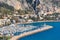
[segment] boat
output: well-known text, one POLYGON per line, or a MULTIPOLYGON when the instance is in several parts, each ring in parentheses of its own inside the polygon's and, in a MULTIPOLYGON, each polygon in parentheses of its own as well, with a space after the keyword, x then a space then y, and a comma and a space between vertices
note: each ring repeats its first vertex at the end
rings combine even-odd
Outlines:
POLYGON ((44 27, 52 27, 54 26, 47 25, 45 22, 43 26, 44 27))
POLYGON ((53 28, 53 26, 48 25, 44 24, 44 25, 41 26, 43 27, 35 29, 27 32, 23 32, 23 33, 18 35, 11 38, 10 40, 16 40, 29 35, 37 33, 43 31, 53 28))
MULTIPOLYGON (((3 31, 0 32, 4 32, 2 33, 7 35, 10 34, 14 34, 19 32, 22 33, 31 31, 39 29, 42 30, 52 28, 54 27, 46 24, 45 24, 40 27, 35 26, 31 25, 25 25, 27 26, 21 25, 23 26, 18 26, 16 27, 13 23, 12 25, 5 27, 1 28, 3 31)), ((18 34, 17 33, 17 35, 18 35, 18 34)))

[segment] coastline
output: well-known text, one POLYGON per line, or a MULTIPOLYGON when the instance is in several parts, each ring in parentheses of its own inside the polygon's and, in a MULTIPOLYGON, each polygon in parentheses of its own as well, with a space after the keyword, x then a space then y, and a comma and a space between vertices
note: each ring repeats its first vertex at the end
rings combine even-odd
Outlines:
POLYGON ((19 23, 19 22, 15 24, 27 24, 39 22, 60 22, 60 20, 56 21, 52 20, 48 21, 49 20, 45 21, 35 21, 31 22, 19 23))
POLYGON ((48 26, 50 27, 45 27, 34 30, 33 31, 25 32, 24 33, 17 36, 13 36, 10 40, 18 40, 20 38, 33 34, 43 31, 53 28, 52 26, 48 26))

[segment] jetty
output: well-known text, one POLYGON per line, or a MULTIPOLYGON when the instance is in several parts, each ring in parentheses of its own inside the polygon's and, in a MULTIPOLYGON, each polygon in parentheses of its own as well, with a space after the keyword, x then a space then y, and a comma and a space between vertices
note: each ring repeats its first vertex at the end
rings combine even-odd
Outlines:
POLYGON ((37 29, 32 31, 26 32, 23 33, 17 36, 13 36, 10 40, 17 40, 23 37, 30 35, 43 31, 53 28, 52 26, 48 26, 46 27, 39 28, 37 29))

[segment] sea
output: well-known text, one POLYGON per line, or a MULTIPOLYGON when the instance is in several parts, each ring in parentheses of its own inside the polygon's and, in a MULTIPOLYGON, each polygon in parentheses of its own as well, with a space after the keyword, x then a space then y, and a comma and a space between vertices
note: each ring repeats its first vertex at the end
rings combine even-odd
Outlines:
POLYGON ((45 24, 52 26, 53 26, 53 28, 48 30, 43 31, 35 34, 23 37, 17 40, 60 40, 60 22, 35 22, 36 23, 23 24, 26 25, 30 25, 37 26, 37 27, 42 25, 45 24))

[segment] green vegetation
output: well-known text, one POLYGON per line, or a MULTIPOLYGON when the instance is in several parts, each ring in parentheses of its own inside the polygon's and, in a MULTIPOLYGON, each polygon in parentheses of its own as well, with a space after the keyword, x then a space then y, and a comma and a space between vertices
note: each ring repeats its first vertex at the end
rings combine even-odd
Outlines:
POLYGON ((60 13, 52 13, 54 14, 49 14, 44 17, 44 19, 49 20, 56 20, 56 18, 59 18, 60 13))
POLYGON ((0 7, 0 12, 2 15, 6 14, 4 15, 11 14, 12 14, 12 11, 2 7, 0 7))
POLYGON ((35 13, 31 10, 26 9, 24 10, 17 10, 20 15, 28 14, 32 14, 35 13))
POLYGON ((11 6, 5 3, 0 3, 0 7, 2 7, 8 9, 12 11, 14 11, 14 7, 11 6))
POLYGON ((14 7, 10 6, 9 5, 4 3, 0 3, 0 20, 5 14, 5 16, 10 15, 12 15, 14 12, 14 7))
POLYGON ((0 40, 8 40, 12 37, 8 36, 9 37, 4 36, 2 37, 0 37, 0 40))

